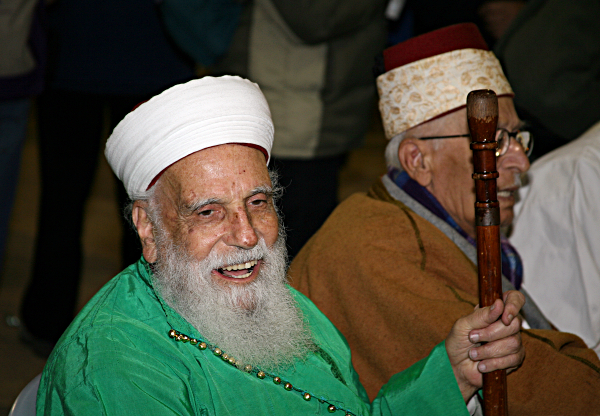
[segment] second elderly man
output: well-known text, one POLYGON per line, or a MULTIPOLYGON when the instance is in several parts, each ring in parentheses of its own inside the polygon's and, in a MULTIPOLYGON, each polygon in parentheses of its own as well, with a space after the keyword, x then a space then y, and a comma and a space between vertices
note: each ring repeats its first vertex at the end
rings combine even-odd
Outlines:
MULTIPOLYGON (((499 116, 497 139, 498 198, 502 225, 510 225, 520 175, 530 167, 527 155, 532 142, 513 106, 513 93, 496 58, 488 49, 475 25, 464 24, 447 27, 409 40, 384 51, 384 73, 377 78, 381 112, 386 135, 390 142, 386 151, 388 171, 366 194, 353 195, 341 204, 295 259, 289 271, 293 285, 312 299, 346 337, 352 350, 353 362, 370 397, 374 397, 390 375, 408 367, 425 356, 427 350, 441 341, 457 318, 469 313, 478 302, 478 281, 476 261, 473 167, 465 105, 469 91, 485 88, 494 90, 498 96, 499 116)), ((508 402, 510 415, 583 415, 600 413, 600 360, 577 336, 553 330, 530 299, 523 312, 528 329, 521 330, 528 357, 522 367, 508 376, 508 402)), ((521 261, 515 249, 502 238, 502 267, 505 287, 519 287, 523 279, 521 261)))

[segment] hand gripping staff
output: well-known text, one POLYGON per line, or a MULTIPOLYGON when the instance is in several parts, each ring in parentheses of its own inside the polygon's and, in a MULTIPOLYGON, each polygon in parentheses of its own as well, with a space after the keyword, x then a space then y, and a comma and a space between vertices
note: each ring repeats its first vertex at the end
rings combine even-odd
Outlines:
MULTIPOLYGON (((470 146, 473 152, 474 172, 472 176, 475 182, 476 196, 475 208, 477 253, 479 284, 479 302, 481 307, 492 305, 496 299, 502 299, 500 234, 500 214, 496 180, 499 175, 496 169, 496 152, 497 144, 495 138, 498 119, 498 103, 496 93, 490 90, 476 90, 469 93, 467 99, 467 118, 472 142, 470 146)), ((507 416, 506 370, 497 370, 490 373, 483 374, 483 388, 484 416, 507 416)))

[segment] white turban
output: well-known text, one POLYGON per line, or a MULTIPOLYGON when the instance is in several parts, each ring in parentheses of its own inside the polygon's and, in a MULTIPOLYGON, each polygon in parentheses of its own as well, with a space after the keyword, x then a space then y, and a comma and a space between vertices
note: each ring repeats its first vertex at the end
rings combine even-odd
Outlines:
POLYGON ((220 77, 205 77, 172 87, 142 104, 124 118, 113 131, 106 144, 105 155, 113 171, 123 183, 130 198, 135 199, 142 197, 154 179, 165 169, 179 160, 197 151, 221 144, 237 143, 254 145, 264 149, 269 160, 273 139, 274 130, 268 105, 257 84, 239 77, 224 76, 220 77))

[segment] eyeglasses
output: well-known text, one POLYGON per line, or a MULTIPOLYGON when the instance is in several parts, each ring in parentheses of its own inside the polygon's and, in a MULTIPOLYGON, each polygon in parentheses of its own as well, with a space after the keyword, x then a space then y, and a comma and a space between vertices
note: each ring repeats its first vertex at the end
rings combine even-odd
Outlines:
MULTIPOLYGON (((516 140, 521 146, 526 156, 530 157, 533 147, 533 135, 528 131, 522 131, 510 132, 502 128, 498 128, 496 134, 496 142, 498 143, 496 153, 496 157, 500 157, 507 153, 510 146, 510 142, 511 138, 516 140)), ((418 140, 445 139, 465 137, 471 137, 470 134, 465 134, 461 135, 441 136, 420 137, 418 140)))

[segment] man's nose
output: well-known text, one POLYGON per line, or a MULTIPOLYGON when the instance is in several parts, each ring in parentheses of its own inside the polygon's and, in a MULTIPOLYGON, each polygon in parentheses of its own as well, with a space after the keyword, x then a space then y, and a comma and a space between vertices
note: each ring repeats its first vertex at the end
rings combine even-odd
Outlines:
POLYGON ((499 167, 516 169, 521 173, 525 172, 529 169, 530 165, 529 159, 526 155, 522 145, 515 140, 511 140, 507 152, 498 159, 499 167))
POLYGON ((259 238, 252 224, 251 219, 248 214, 244 209, 239 209, 231 214, 230 223, 231 230, 226 241, 228 245, 234 246, 245 249, 252 249, 258 242, 259 238))

